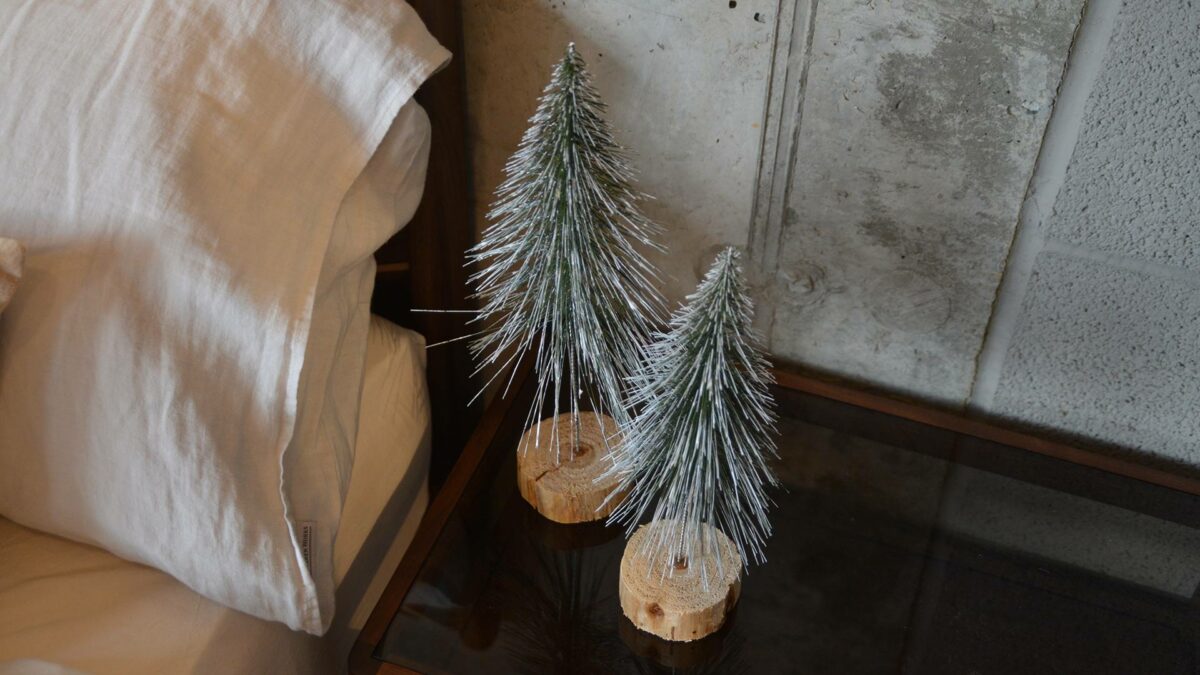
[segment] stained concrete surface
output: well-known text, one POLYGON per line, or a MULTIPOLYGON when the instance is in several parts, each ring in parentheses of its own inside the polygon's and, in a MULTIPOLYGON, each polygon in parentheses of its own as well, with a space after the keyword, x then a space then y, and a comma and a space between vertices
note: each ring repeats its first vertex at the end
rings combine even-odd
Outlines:
POLYGON ((1197 224, 1200 208, 1200 9, 1187 0, 1150 4, 1100 0, 1085 3, 1065 0, 1050 3, 816 2, 806 69, 792 69, 787 85, 803 90, 786 207, 780 213, 776 282, 764 298, 772 352, 786 360, 941 404, 960 405, 1042 429, 1151 463, 1200 467, 1200 426, 1193 411, 1200 400, 1194 300, 1200 286, 1197 224), (1071 87, 1072 105, 1056 109, 1059 82, 1071 87))
POLYGON ((960 3, 954 0, 914 3, 834 1, 817 3, 806 84, 798 76, 787 85, 805 89, 790 195, 783 223, 770 338, 771 351, 785 359, 943 403, 963 403, 969 392, 974 366, 1025 191, 1081 7, 1081 1, 960 3))

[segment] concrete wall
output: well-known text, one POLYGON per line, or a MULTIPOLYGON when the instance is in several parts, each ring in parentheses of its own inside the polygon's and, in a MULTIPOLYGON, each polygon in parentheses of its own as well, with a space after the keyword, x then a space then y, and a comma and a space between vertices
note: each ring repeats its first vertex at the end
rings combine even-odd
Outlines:
POLYGON ((755 222, 756 257, 775 286, 763 306, 770 349, 781 358, 947 404, 962 404, 970 393, 974 367, 1022 203, 1083 0, 867 2, 855 0, 823 0, 800 5, 793 19, 786 61, 797 64, 783 83, 784 92, 772 101, 795 126, 776 140, 790 164, 775 166, 771 179, 786 186, 770 195, 767 218, 755 222))
POLYGON ((1200 205, 1200 5, 1184 0, 1121 4, 1118 0, 616 0, 467 0, 465 7, 468 81, 478 203, 487 204, 549 71, 567 41, 575 40, 593 67, 620 138, 634 151, 644 189, 658 198, 647 210, 668 229, 667 294, 676 300, 692 288, 715 247, 729 242, 749 248, 761 330, 778 359, 945 405, 968 407, 1166 463, 1200 464, 1200 255, 1196 254, 1200 205))
POLYGON ((759 313, 773 353, 785 360, 942 404, 965 406, 1156 464, 1200 466, 1200 259, 1200 6, 1186 0, 1123 4, 1117 0, 1025 2, 865 2, 821 0, 799 3, 779 33, 757 205, 749 241, 765 283, 759 313))

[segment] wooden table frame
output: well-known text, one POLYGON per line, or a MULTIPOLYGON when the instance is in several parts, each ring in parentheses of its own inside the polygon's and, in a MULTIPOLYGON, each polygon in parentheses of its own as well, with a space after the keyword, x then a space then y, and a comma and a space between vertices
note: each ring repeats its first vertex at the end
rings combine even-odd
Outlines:
POLYGON ((398 674, 416 672, 409 669, 375 659, 373 654, 412 585, 483 457, 499 436, 512 431, 526 419, 524 414, 509 414, 517 404, 531 400, 530 368, 526 367, 516 374, 511 389, 516 395, 495 401, 487 410, 446 480, 429 507, 414 538, 364 626, 351 651, 349 664, 352 675, 398 674))

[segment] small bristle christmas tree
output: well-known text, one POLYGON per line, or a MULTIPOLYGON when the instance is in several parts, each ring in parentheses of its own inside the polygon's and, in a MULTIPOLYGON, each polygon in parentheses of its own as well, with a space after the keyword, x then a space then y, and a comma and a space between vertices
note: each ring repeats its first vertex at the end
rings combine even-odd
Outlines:
POLYGON ((658 247, 654 239, 659 230, 638 209, 643 196, 632 186, 632 172, 603 115, 605 108, 573 43, 556 65, 518 149, 506 165, 506 179, 497 190, 497 201, 488 215, 492 222, 467 258, 480 269, 471 278, 483 306, 476 320, 485 328, 470 347, 480 370, 494 369, 494 378, 515 367, 531 352, 535 352, 536 396, 527 427, 541 418, 548 403, 554 410, 550 421, 531 430, 535 441, 522 447, 542 447, 547 441, 556 463, 560 445, 578 446, 580 405, 585 402, 596 414, 607 438, 628 420, 624 384, 638 365, 640 352, 664 311, 656 289, 657 274, 641 250, 658 247), (559 412, 562 405, 569 406, 571 427, 560 444, 559 412))
POLYGON ((756 347, 751 328, 752 302, 746 291, 737 249, 724 249, 684 307, 673 316, 669 329, 646 350, 643 369, 632 378, 631 402, 642 410, 627 430, 613 467, 627 495, 609 518, 632 529, 649 517, 652 523, 630 542, 639 567, 662 584, 670 577, 692 575, 706 593, 710 585, 726 579, 734 584, 743 564, 764 562, 763 546, 770 533, 768 487, 777 484, 768 462, 775 456, 773 403, 769 388, 771 380, 766 360, 756 347), (732 559, 738 570, 724 569, 732 559))

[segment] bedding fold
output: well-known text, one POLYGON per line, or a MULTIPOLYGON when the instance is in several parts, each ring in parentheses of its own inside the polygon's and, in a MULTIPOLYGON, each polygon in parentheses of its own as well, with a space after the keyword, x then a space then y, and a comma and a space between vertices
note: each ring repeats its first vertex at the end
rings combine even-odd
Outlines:
POLYGON ((344 672, 349 649, 363 622, 354 620, 357 612, 373 608, 397 561, 384 557, 390 543, 402 552, 415 532, 428 500, 426 485, 429 456, 429 404, 424 375, 424 340, 417 334, 371 316, 365 350, 362 411, 357 424, 357 451, 345 507, 348 527, 335 543, 335 575, 339 610, 329 631, 319 638, 287 629, 283 624, 258 619, 207 600, 160 571, 120 559, 105 551, 32 530, 0 518, 0 675, 83 671, 95 675, 261 675, 265 673, 316 675, 344 672))

